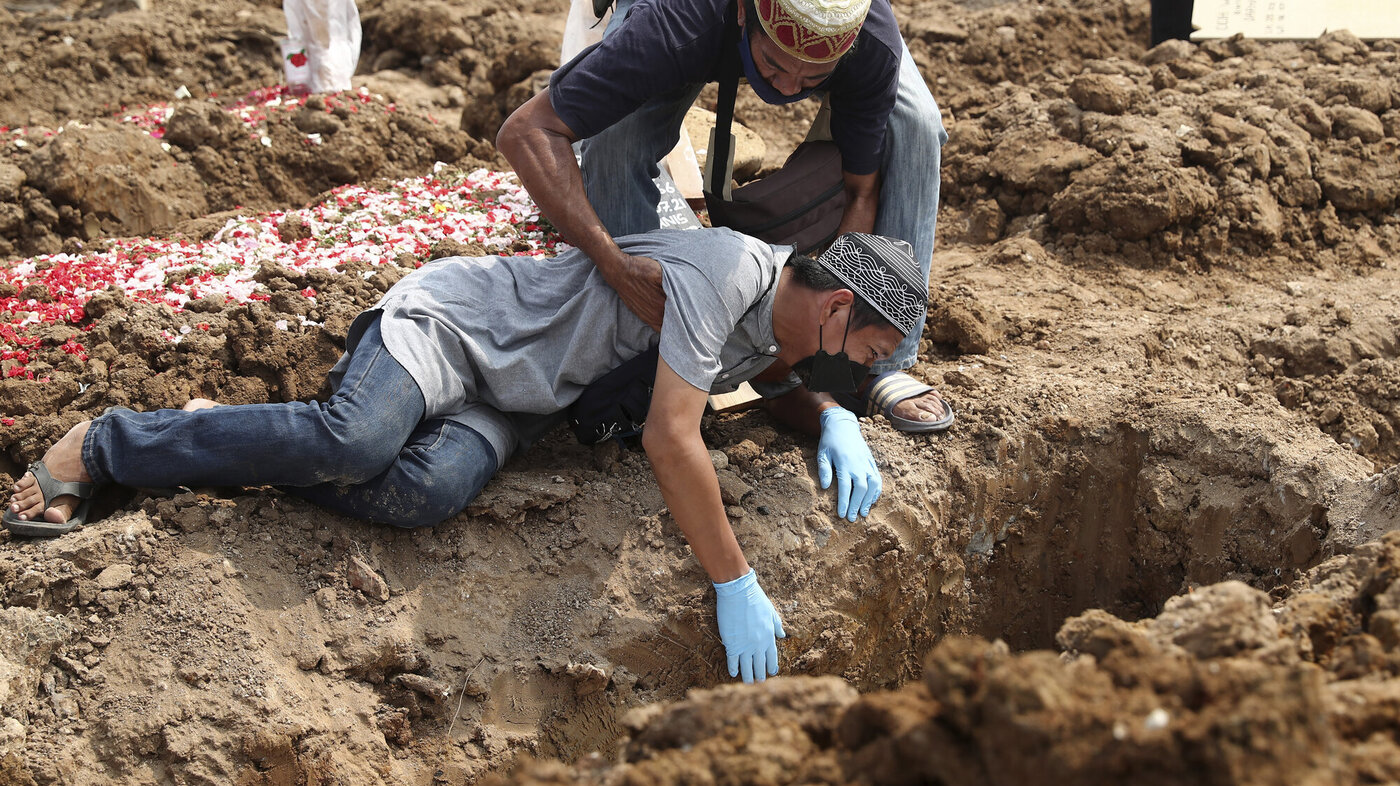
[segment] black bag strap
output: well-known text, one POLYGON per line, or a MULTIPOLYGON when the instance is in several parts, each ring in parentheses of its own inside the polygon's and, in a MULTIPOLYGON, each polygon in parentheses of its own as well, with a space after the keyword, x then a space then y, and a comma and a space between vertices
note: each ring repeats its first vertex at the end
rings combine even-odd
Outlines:
POLYGON ((715 125, 712 131, 707 153, 704 179, 704 189, 706 193, 724 199, 729 199, 732 174, 733 141, 732 124, 741 67, 737 52, 740 39, 740 30, 738 24, 738 3, 743 0, 731 0, 726 12, 720 52, 720 71, 715 125))

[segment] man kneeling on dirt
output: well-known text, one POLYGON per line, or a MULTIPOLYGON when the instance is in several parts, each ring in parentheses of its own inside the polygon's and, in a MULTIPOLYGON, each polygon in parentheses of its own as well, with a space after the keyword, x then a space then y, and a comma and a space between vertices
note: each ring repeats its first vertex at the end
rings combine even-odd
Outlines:
POLYGON ((328 401, 222 406, 203 400, 181 410, 114 411, 74 427, 16 483, 3 523, 15 535, 58 535, 84 523, 95 487, 108 482, 140 487, 273 485, 349 516, 406 527, 433 525, 463 510, 518 446, 521 435, 557 419, 590 383, 634 356, 659 347, 655 384, 642 441, 666 503, 716 589, 718 623, 732 675, 749 681, 778 673, 776 638, 784 636, 778 615, 751 570, 727 520, 716 475, 699 429, 710 390, 729 390, 778 362, 794 369, 783 382, 756 386, 819 436, 818 467, 823 488, 837 479, 837 513, 852 520, 868 513, 880 492, 881 478, 853 415, 816 390, 848 390, 923 321, 928 287, 905 242, 855 233, 843 235, 817 261, 724 229, 649 233, 622 239, 624 249, 660 261, 667 300, 660 334, 632 314, 586 256, 575 249, 548 260, 523 257, 444 258, 404 278, 352 324, 345 354, 331 371, 333 394, 328 401))

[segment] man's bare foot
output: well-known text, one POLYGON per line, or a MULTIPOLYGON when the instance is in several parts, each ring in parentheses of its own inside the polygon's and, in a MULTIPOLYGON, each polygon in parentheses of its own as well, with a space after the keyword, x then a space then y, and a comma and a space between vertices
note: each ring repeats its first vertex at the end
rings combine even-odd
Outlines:
MULTIPOLYGON (((70 495, 59 496, 49 501, 47 509, 36 478, 28 471, 12 487, 12 495, 9 510, 21 520, 28 521, 41 519, 53 523, 63 523, 71 516, 82 500, 70 495)), ((86 420, 74 427, 44 454, 43 462, 55 480, 66 482, 91 482, 91 478, 82 463, 81 454, 83 441, 91 422, 86 420)))
POLYGON ((945 417, 948 411, 944 402, 937 392, 931 390, 921 395, 912 397, 899 402, 892 409, 893 414, 906 420, 919 421, 936 421, 945 417))
POLYGON ((182 411, 190 412, 217 407, 219 404, 215 401, 203 398, 196 398, 190 400, 187 404, 182 407, 182 411))

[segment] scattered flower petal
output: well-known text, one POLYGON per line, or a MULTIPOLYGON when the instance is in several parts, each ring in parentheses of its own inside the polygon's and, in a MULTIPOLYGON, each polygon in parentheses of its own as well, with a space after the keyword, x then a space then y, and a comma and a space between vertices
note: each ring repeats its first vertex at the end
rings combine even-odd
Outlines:
MULTIPOLYGON (((101 252, 63 253, 17 260, 0 269, 0 281, 19 293, 32 284, 42 284, 52 296, 43 302, 34 298, 0 297, 0 310, 8 321, 0 321, 0 361, 6 361, 5 377, 36 380, 29 367, 42 338, 35 332, 50 324, 69 324, 75 333, 60 349, 84 361, 88 353, 78 339, 90 327, 84 308, 90 296, 114 284, 131 300, 168 305, 178 315, 189 300, 218 296, 229 302, 270 301, 271 295, 253 277, 265 261, 299 271, 312 269, 343 270, 347 262, 368 265, 370 269, 355 271, 368 280, 380 264, 396 264, 404 255, 425 261, 432 246, 442 240, 477 244, 506 254, 549 255, 563 247, 513 175, 481 169, 469 173, 438 163, 431 175, 404 180, 378 191, 354 185, 337 188, 317 205, 303 209, 231 218, 209 241, 125 238, 108 241, 101 252), (282 242, 277 225, 293 216, 310 229, 311 238, 289 243, 282 242)), ((161 332, 167 341, 179 344, 193 329, 188 325, 161 332)), ((308 286, 300 292, 307 298, 319 297, 318 289, 308 286)), ((299 316, 301 326, 315 326, 321 323, 299 316)), ((207 332, 209 323, 199 323, 193 328, 207 332)))

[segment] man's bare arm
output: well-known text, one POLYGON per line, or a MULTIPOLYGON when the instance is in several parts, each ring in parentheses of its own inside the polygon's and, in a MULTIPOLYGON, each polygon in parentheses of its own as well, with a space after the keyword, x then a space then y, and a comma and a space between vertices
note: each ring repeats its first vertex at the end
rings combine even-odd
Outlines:
POLYGON ((661 283, 660 267, 656 260, 628 255, 614 242, 586 197, 581 172, 571 146, 577 137, 555 112, 546 89, 525 103, 507 118, 497 135, 497 147, 514 168, 522 183, 544 215, 559 231, 565 240, 581 250, 588 256, 630 309, 655 330, 660 330, 665 298, 661 283))
POLYGON ((812 435, 821 435, 820 415, 823 410, 841 406, 828 395, 813 393, 801 386, 788 393, 773 399, 767 399, 761 404, 771 416, 788 426, 812 435))
POLYGON ((643 444, 664 499, 701 565, 716 584, 730 581, 748 574, 749 566, 729 524, 721 497, 717 476, 700 432, 700 423, 708 394, 686 383, 662 358, 658 363, 657 377, 643 437, 643 444))
POLYGON ((879 177, 878 172, 867 175, 854 175, 843 171, 843 178, 845 186, 846 206, 838 233, 854 232, 873 233, 879 204, 879 177))
POLYGON ((722 502, 717 476, 700 433, 700 422, 708 393, 690 386, 663 359, 659 360, 653 397, 642 440, 665 501, 699 562, 716 586, 716 623, 726 651, 729 674, 748 682, 775 675, 779 669, 776 639, 785 637, 779 614, 761 587, 731 529, 722 502))

